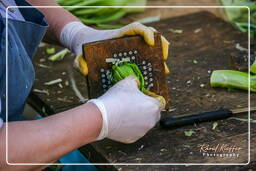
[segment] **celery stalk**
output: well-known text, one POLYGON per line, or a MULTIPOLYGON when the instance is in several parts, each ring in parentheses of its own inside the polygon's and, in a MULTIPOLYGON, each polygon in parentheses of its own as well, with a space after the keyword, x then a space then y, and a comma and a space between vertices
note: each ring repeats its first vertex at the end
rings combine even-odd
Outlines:
MULTIPOLYGON (((210 79, 210 83, 212 87, 220 87, 231 88, 235 88, 239 89, 248 90, 249 86, 249 77, 248 73, 241 72, 237 71, 229 70, 217 70, 213 72, 210 79)), ((250 79, 251 86, 250 89, 252 92, 256 92, 256 76, 251 76, 250 79)))
POLYGON ((250 71, 251 73, 256 74, 256 59, 252 65, 251 64, 250 71))

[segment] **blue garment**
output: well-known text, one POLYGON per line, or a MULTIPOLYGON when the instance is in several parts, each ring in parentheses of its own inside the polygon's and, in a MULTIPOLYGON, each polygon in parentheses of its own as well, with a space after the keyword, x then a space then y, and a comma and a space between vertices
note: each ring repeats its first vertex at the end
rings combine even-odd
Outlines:
MULTIPOLYGON (((0 15, 0 94, 2 110, 1 109, 0 117, 6 122, 6 113, 8 110, 8 121, 15 121, 24 119, 22 115, 24 108, 25 102, 32 88, 33 83, 35 78, 35 73, 34 68, 32 62, 32 58, 36 51, 38 46, 46 32, 48 25, 44 19, 44 15, 34 8, 21 8, 20 11, 26 21, 21 21, 10 19, 8 21, 8 77, 6 75, 6 42, 7 24, 5 19, 0 15), (8 106, 6 110, 6 104, 7 100, 6 95, 6 88, 8 88, 8 106), (6 85, 6 76, 8 79, 7 86, 6 85)), ((77 163, 81 162, 88 163, 88 160, 77 150, 65 156, 59 161, 63 161, 67 163, 77 163)), ((65 166, 62 170, 84 170, 98 170, 92 165, 87 166, 65 166)), ((19 6, 30 6, 27 2, 23 0, 16 0, 16 4, 19 6)))
MULTIPOLYGON (((24 8, 20 10, 26 21, 21 21, 10 19, 8 21, 8 88, 8 121, 23 120, 22 113, 24 109, 25 102, 31 90, 35 77, 35 73, 34 68, 32 62, 32 57, 35 53, 39 44, 46 32, 48 26, 44 19, 44 16, 37 10, 33 8, 24 8)), ((0 94, 2 105, 2 110, 0 116, 5 122, 6 118, 6 54, 6 20, 0 16, 0 35, 1 39, 0 48, 0 57, 1 55, 0 64, 0 94)), ((23 6, 29 5, 27 2, 20 0, 16 1, 17 5, 23 6)))

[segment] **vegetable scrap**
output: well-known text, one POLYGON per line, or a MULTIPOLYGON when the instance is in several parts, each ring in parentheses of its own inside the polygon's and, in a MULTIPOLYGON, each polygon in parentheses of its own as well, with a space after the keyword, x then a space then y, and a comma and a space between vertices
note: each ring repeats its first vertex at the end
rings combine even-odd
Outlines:
POLYGON ((194 59, 192 62, 194 63, 192 64, 198 64, 198 61, 194 59))
POLYGON ((62 80, 60 77, 59 79, 48 81, 50 82, 45 82, 44 85, 49 85, 47 86, 57 84, 63 81, 62 80))
POLYGON ((185 130, 184 132, 185 136, 189 136, 188 137, 192 136, 195 132, 192 130, 187 131, 185 130))
POLYGON ((194 33, 198 33, 203 29, 199 28, 195 30, 194 29, 194 33))
POLYGON ((171 29, 173 28, 169 29, 169 31, 175 34, 179 34, 183 33, 183 30, 179 29, 171 29))
POLYGON ((215 130, 218 125, 218 122, 214 122, 212 126, 212 130, 215 130))
POLYGON ((238 43, 237 42, 235 48, 239 50, 239 51, 243 51, 248 52, 248 49, 243 47, 238 43))
POLYGON ((46 90, 32 89, 34 90, 32 91, 36 93, 40 93, 44 94, 49 95, 49 91, 47 90, 46 90))
MULTIPOLYGON (((249 120, 247 119, 235 117, 231 117, 227 119, 232 119, 244 122, 248 122, 249 120)), ((250 119, 250 124, 251 123, 256 123, 256 120, 250 119)))
POLYGON ((65 49, 64 49, 53 55, 48 58, 48 60, 53 61, 61 61, 69 51, 66 47, 65 49))
POLYGON ((51 55, 55 53, 55 48, 53 47, 51 48, 46 48, 46 53, 49 55, 51 55))

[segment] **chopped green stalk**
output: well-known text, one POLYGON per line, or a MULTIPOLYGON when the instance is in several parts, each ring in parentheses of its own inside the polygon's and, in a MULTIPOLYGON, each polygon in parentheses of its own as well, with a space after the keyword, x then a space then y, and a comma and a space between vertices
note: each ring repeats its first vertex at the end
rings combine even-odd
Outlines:
POLYGON ((133 64, 128 62, 124 62, 117 65, 113 65, 112 68, 112 83, 115 84, 115 83, 124 79, 130 75, 137 77, 140 82, 140 89, 143 93, 146 89, 144 86, 144 78, 141 72, 136 64, 133 64))
POLYGON ((48 60, 53 61, 59 61, 63 59, 64 57, 69 51, 68 49, 64 49, 59 52, 49 57, 48 60))
POLYGON ((168 30, 175 34, 179 34, 183 33, 183 30, 179 29, 170 29, 168 30))
POLYGON ((256 59, 252 65, 251 64, 250 71, 251 73, 256 74, 256 59))
POLYGON ((46 48, 46 53, 50 55, 55 53, 55 48, 54 47, 52 48, 46 48))
MULTIPOLYGON (((212 87, 217 87, 234 88, 248 90, 249 86, 249 77, 248 73, 241 72, 237 71, 229 70, 217 70, 213 72, 211 76, 210 83, 212 87)), ((256 76, 251 76, 250 79, 251 86, 250 89, 252 92, 256 92, 256 76)))

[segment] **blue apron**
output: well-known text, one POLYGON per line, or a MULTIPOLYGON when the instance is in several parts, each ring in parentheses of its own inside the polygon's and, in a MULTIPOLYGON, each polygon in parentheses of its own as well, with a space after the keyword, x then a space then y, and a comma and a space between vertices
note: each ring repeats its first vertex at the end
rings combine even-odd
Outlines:
MULTIPOLYGON (((35 73, 34 68, 32 62, 32 58, 36 51, 41 41, 47 30, 48 26, 44 19, 44 15, 35 8, 21 8, 20 11, 26 21, 21 21, 9 19, 8 22, 8 83, 8 121, 13 121, 24 120, 22 115, 24 108, 25 102, 32 88, 34 81, 35 77, 35 73)), ((6 122, 6 100, 7 102, 6 95, 6 21, 0 14, 0 94, 2 109, 0 116, 6 122)), ((69 163, 89 163, 87 159, 77 150, 76 150, 66 155, 60 159, 60 162, 69 163)), ((65 166, 61 169, 65 171, 74 170, 97 170, 92 164, 87 166, 65 166)), ((31 6, 26 1, 22 0, 16 0, 16 4, 19 6, 31 6)))
MULTIPOLYGON (((25 102, 31 90, 35 77, 35 73, 34 68, 32 62, 32 57, 35 53, 39 44, 46 32, 48 25, 44 20, 44 16, 40 12, 34 8, 24 8, 19 10, 26 21, 21 21, 9 19, 8 22, 8 121, 22 120, 24 119, 22 115, 24 108, 25 102)), ((0 57, 1 55, 0 64, 0 94, 2 105, 2 111, 0 116, 5 122, 6 118, 6 73, 5 75, 6 67, 6 20, 0 16, 0 42, 0 57)), ((22 0, 18 0, 17 3, 18 6, 26 6, 30 4, 22 0)))

